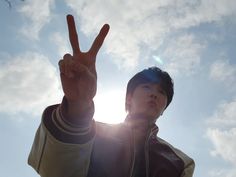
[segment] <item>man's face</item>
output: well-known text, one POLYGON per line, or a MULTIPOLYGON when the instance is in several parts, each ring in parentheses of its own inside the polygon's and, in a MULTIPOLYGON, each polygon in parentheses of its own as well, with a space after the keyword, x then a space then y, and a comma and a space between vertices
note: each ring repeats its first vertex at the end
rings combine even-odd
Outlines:
POLYGON ((142 115, 151 119, 157 119, 163 112, 164 111, 167 104, 167 96, 165 92, 161 87, 159 84, 147 83, 145 84, 141 84, 135 88, 133 94, 128 94, 126 101, 129 106, 129 110, 128 110, 130 115, 138 114, 142 115))

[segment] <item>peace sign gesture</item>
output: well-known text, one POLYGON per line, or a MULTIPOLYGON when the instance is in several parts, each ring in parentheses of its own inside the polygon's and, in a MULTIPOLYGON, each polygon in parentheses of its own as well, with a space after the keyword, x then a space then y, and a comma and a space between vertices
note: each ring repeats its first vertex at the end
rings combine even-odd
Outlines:
POLYGON ((109 30, 109 25, 105 24, 101 29, 88 52, 81 52, 75 24, 74 19, 72 15, 67 15, 67 22, 69 34, 70 43, 73 51, 73 55, 69 54, 65 54, 62 60, 59 61, 60 73, 62 85, 65 96, 69 102, 78 104, 79 105, 83 104, 83 106, 92 102, 92 100, 96 93, 97 87, 97 77, 95 63, 97 54, 102 45, 105 38, 109 30))

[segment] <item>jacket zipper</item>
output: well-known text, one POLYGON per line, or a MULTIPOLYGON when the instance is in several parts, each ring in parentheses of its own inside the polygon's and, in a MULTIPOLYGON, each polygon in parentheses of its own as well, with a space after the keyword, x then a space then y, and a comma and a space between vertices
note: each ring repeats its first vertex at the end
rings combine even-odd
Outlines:
POLYGON ((146 177, 149 177, 149 140, 151 135, 149 134, 151 134, 151 130, 149 130, 149 132, 147 134, 145 142, 145 149, 144 147, 145 151, 145 161, 146 173, 146 177))
POLYGON ((130 173, 130 177, 134 176, 133 175, 134 166, 135 160, 135 155, 136 149, 135 144, 134 131, 132 128, 131 133, 131 137, 132 135, 131 139, 132 137, 133 149, 131 146, 131 148, 133 151, 132 155, 133 154, 132 160, 132 164, 130 173))

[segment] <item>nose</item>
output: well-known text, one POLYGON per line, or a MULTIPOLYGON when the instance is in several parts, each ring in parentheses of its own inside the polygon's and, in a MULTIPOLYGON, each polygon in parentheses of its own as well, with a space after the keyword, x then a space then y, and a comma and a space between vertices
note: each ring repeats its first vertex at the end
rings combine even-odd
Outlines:
POLYGON ((158 96, 157 93, 158 92, 154 89, 152 89, 150 95, 150 97, 156 100, 158 96))

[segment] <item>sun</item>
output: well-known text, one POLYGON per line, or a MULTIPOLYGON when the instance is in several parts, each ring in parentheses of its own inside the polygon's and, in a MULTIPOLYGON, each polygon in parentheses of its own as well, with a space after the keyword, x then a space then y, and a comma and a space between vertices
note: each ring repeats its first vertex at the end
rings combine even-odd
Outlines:
POLYGON ((125 104, 125 94, 123 91, 119 90, 109 90, 109 91, 98 93, 94 99, 95 107, 95 112, 94 119, 101 122, 114 124, 122 122, 125 118, 126 117, 125 104))

